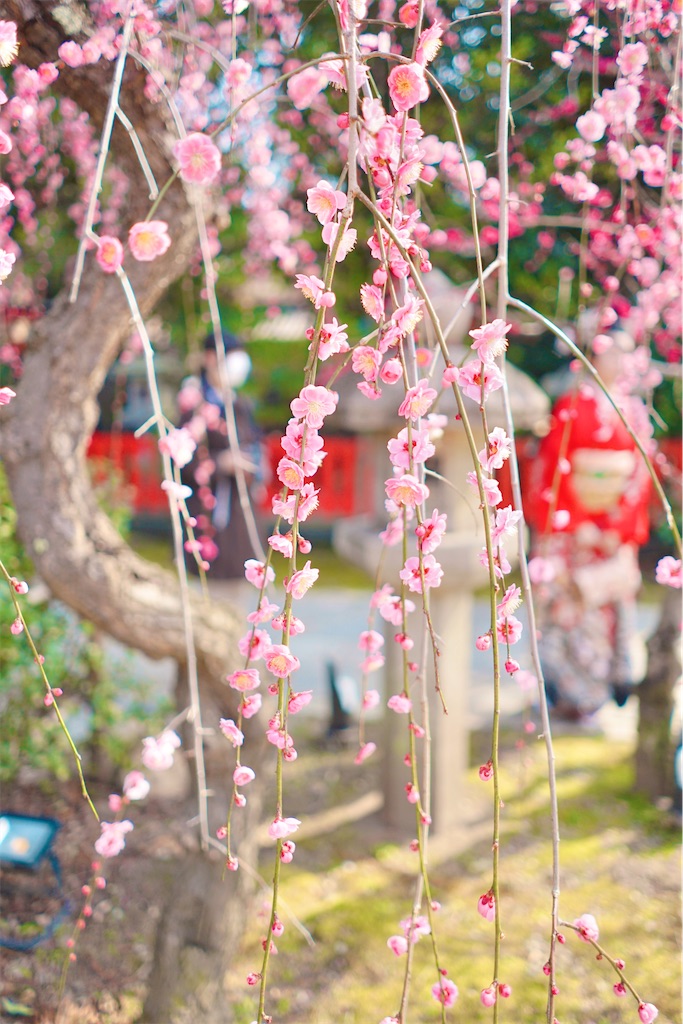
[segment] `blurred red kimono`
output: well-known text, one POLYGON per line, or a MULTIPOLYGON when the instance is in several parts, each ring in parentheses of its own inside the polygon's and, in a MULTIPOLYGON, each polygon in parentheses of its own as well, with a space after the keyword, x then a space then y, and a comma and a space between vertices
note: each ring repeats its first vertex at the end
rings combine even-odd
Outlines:
MULTIPOLYGON (((532 497, 526 516, 535 532, 534 555, 529 566, 538 593, 541 658, 549 701, 566 717, 577 718, 592 714, 616 692, 618 698, 633 681, 629 655, 635 597, 641 583, 636 550, 647 539, 650 478, 635 443, 606 396, 590 382, 558 400, 552 412, 550 430, 541 443, 532 474, 532 497)), ((646 408, 640 399, 631 396, 619 398, 628 422, 646 439, 650 431, 646 408)))

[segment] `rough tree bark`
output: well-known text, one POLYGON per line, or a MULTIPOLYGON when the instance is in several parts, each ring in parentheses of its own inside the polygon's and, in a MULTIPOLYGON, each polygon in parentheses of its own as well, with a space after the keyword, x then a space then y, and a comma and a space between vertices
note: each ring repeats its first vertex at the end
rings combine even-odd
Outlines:
MULTIPOLYGON (((39 572, 56 596, 117 639, 155 658, 171 655, 181 663, 186 659, 179 588, 174 577, 137 556, 122 539, 95 501, 85 461, 86 446, 97 421, 97 397, 107 372, 131 330, 131 316, 117 277, 103 274, 89 256, 76 304, 69 303, 67 286, 56 298, 47 314, 35 324, 26 347, 23 376, 15 399, 0 418, 0 447, 18 517, 19 533, 39 572)), ((127 268, 143 315, 148 315, 165 292, 186 270, 196 246, 195 216, 178 182, 169 191, 155 216, 169 223, 173 244, 167 254, 148 265, 127 260, 127 268)), ((235 614, 193 595, 193 608, 200 673, 205 687, 225 703, 231 693, 222 681, 238 628, 235 614)), ((20 59, 31 67, 56 58, 58 45, 67 37, 52 12, 67 7, 84 22, 88 15, 85 5, 54 0, 12 0, 8 13, 20 27, 20 59)), ((172 172, 167 151, 169 135, 163 108, 144 101, 144 74, 129 59, 120 103, 132 120, 159 183, 165 182, 172 172)), ((90 114, 98 128, 104 117, 113 70, 107 62, 63 71, 58 80, 59 88, 90 114)), ((128 206, 131 223, 145 215, 148 193, 127 135, 119 126, 112 139, 113 158, 126 169, 131 181, 128 206)))
MULTIPOLYGON (((95 502, 86 465, 85 449, 97 419, 97 397, 107 372, 131 330, 131 315, 117 278, 102 273, 89 256, 76 304, 69 303, 67 283, 44 317, 35 324, 26 347, 23 375, 15 399, 0 416, 0 449, 18 518, 19 534, 41 577, 57 597, 112 636, 152 657, 173 656, 181 666, 186 659, 180 591, 176 577, 136 556, 95 502)), ((168 901, 162 917, 146 1020, 186 1020, 189 1006, 197 1006, 190 949, 198 949, 214 998, 202 1004, 203 1021, 225 1020, 223 1001, 215 996, 225 969, 226 950, 233 949, 246 917, 243 904, 237 914, 223 911, 245 883, 230 873, 223 883, 220 865, 191 858, 176 865, 177 877, 169 882, 168 901)), ((69 37, 84 42, 89 17, 87 4, 74 0, 8 0, 2 14, 16 21, 21 40, 20 60, 31 67, 57 59, 58 45, 69 37)), ((151 264, 125 261, 143 315, 148 315, 164 293, 186 270, 196 246, 195 218, 181 185, 177 182, 168 192, 155 216, 169 223, 173 243, 168 253, 151 264)), ((240 627, 233 609, 192 596, 192 604, 201 692, 229 714, 233 693, 224 682, 240 627)), ((157 181, 162 185, 172 173, 168 155, 170 134, 163 109, 144 100, 144 73, 128 60, 120 103, 136 128, 157 181)), ((105 112, 114 68, 103 60, 95 66, 63 70, 56 86, 88 113, 99 131, 105 112)), ((117 126, 112 139, 112 158, 125 168, 131 181, 127 211, 131 224, 145 216, 148 193, 127 134, 117 126)), ((251 806, 257 814, 256 792, 251 806)))
POLYGON ((646 675, 638 688, 639 704, 638 742, 635 756, 636 788, 653 800, 663 797, 673 797, 675 793, 674 768, 674 739, 671 726, 674 707, 674 691, 681 672, 680 645, 681 606, 679 592, 666 587, 658 627, 647 642, 648 657, 646 675))

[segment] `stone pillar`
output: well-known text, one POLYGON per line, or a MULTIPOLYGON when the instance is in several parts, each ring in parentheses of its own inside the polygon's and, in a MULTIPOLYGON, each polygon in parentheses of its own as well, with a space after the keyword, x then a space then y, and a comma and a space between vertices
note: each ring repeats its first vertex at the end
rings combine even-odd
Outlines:
MULTIPOLYGON (((434 628, 439 639, 439 682, 448 713, 444 713, 440 697, 436 691, 431 644, 427 651, 427 692, 432 749, 431 810, 435 832, 445 832, 460 823, 459 792, 468 764, 469 744, 467 725, 468 683, 473 639, 472 628, 473 591, 482 581, 482 570, 476 556, 481 543, 472 530, 446 534, 437 553, 444 570, 442 586, 429 590, 430 610, 434 628)), ((384 815, 388 824, 410 833, 415 830, 415 807, 406 800, 405 786, 412 776, 402 760, 408 751, 407 721, 404 717, 387 710, 385 714, 383 743, 384 773, 384 815)), ((365 523, 348 521, 335 527, 334 542, 336 550, 345 557, 374 571, 384 549, 386 571, 384 578, 398 590, 398 573, 402 565, 399 548, 383 549, 376 532, 365 523)), ((385 650, 383 699, 384 707, 389 696, 400 691, 402 678, 402 651, 393 639, 396 629, 387 624, 385 650)), ((417 607, 411 616, 411 636, 421 636, 421 595, 410 595, 417 607)), ((420 721, 421 688, 416 685, 409 691, 420 721)), ((417 750, 424 751, 424 741, 418 741, 417 750)), ((411 654, 419 658, 418 644, 411 654)))

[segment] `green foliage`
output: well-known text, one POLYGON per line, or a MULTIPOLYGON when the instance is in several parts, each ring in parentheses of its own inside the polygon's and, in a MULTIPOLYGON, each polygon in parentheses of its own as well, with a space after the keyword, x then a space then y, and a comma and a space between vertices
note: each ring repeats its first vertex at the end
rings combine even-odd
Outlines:
MULTIPOLYGON (((149 702, 141 688, 119 668, 112 669, 105 665, 104 653, 92 625, 75 617, 64 605, 52 600, 33 600, 21 597, 23 611, 36 648, 44 658, 44 668, 52 686, 64 689, 60 708, 83 758, 116 770, 130 765, 131 721, 145 721, 145 729, 154 730, 156 722, 150 720, 149 702)), ((62 782, 73 775, 73 754, 53 711, 43 705, 44 685, 24 633, 14 637, 9 629, 17 614, 7 587, 2 583, 0 591, 0 783, 11 782, 24 767, 62 782)), ((4 476, 0 476, 0 554, 8 572, 19 580, 30 578, 32 567, 16 535, 16 514, 10 503, 4 476)), ((157 703, 153 711, 157 719, 168 711, 157 703)))

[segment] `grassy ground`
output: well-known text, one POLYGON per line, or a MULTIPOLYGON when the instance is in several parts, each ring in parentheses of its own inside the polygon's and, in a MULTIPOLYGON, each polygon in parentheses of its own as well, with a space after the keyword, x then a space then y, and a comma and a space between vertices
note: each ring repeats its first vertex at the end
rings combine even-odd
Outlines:
MULTIPOLYGON (((571 922, 582 913, 593 913, 600 926, 600 939, 608 953, 626 960, 628 977, 643 999, 659 1006, 661 1023, 680 1022, 679 827, 632 792, 631 748, 597 737, 563 736, 555 740, 562 828, 560 916, 571 922)), ((387 842, 377 820, 368 818, 307 842, 303 826, 294 863, 284 869, 283 897, 316 940, 311 949, 289 921, 272 966, 269 1011, 279 1024, 373 1024, 398 1011, 405 962, 387 950, 386 938, 400 931, 399 921, 410 913, 416 860, 404 844, 387 842)), ((548 955, 551 861, 543 744, 513 750, 506 757, 501 858, 504 939, 500 978, 513 986, 512 998, 500 1005, 500 1021, 545 1022, 546 979, 541 971, 548 955)), ((477 899, 491 884, 490 790, 473 772, 460 798, 471 823, 457 835, 433 839, 431 857, 432 896, 441 902, 437 936, 442 961, 461 993, 449 1019, 471 1023, 491 1021, 491 1011, 482 1007, 478 992, 492 981, 492 928, 476 912, 477 899)), ((616 977, 607 962, 596 962, 592 949, 567 929, 567 943, 559 949, 557 1018, 563 1024, 609 1024, 639 1020, 633 998, 617 998, 611 989, 616 977)), ((259 921, 230 977, 236 1024, 253 1022, 256 1004, 243 980, 249 971, 259 969, 263 923, 259 921)), ((409 1020, 414 1024, 441 1019, 429 991, 435 979, 428 938, 416 947, 409 1020)), ((325 773, 344 788, 346 772, 339 767, 347 754, 328 752, 317 758, 314 770, 297 761, 291 787, 306 794, 325 773)))

